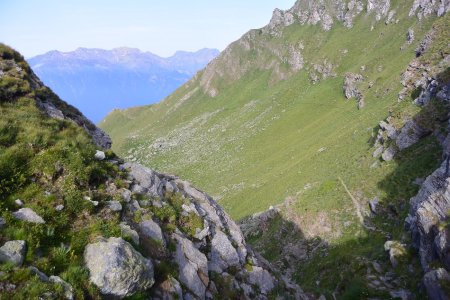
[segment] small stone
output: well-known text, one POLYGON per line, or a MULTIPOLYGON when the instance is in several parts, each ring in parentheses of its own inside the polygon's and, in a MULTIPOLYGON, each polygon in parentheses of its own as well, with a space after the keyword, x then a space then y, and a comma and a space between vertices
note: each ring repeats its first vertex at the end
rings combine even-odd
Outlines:
POLYGON ((6 220, 5 219, 0 217, 0 229, 4 228, 6 225, 6 220))
POLYGON ((377 214, 378 207, 379 203, 379 201, 377 197, 375 197, 375 198, 369 201, 369 203, 370 209, 373 214, 377 214))
POLYGON ((0 246, 0 262, 10 262, 17 266, 21 266, 23 263, 25 257, 26 249, 26 242, 22 240, 17 240, 13 241, 9 241, 5 243, 1 248, 0 246))
POLYGON ((122 196, 124 201, 126 202, 130 202, 132 193, 131 192, 130 190, 126 189, 125 188, 122 192, 122 196))
POLYGON ((102 151, 97 150, 94 156, 96 160, 97 160, 101 161, 105 159, 106 157, 105 153, 102 151))
POLYGON ((20 207, 23 207, 24 206, 24 202, 20 199, 16 199, 15 202, 16 205, 20 207))
POLYGON ((116 201, 108 201, 107 204, 107 206, 111 211, 118 212, 122 210, 122 206, 120 202, 116 201))
POLYGON ((18 212, 13 212, 13 215, 16 219, 29 222, 32 223, 40 224, 44 224, 45 222, 43 218, 41 217, 31 209, 29 208, 22 208, 17 211, 18 212))
POLYGON ((73 289, 71 285, 65 281, 63 280, 58 276, 50 276, 49 279, 49 281, 55 283, 55 284, 59 284, 63 287, 64 291, 64 295, 66 300, 73 300, 74 298, 73 289))
POLYGON ((55 209, 57 212, 58 210, 58 212, 63 210, 64 209, 64 205, 60 204, 61 205, 57 205, 55 209))

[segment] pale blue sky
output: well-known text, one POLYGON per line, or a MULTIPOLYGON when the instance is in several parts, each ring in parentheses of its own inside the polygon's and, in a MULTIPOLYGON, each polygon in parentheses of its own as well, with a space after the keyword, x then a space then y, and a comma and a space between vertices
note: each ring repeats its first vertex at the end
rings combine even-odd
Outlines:
POLYGON ((109 49, 123 46, 134 47, 163 56, 170 56, 177 50, 186 50, 191 51, 206 47, 222 50, 230 43, 252 28, 260 28, 269 22, 274 8, 289 9, 296 0, 193 0, 189 1, 185 0, 0 0, 0 41, 13 47, 27 57, 41 54, 50 50, 70 51, 80 47, 109 49))

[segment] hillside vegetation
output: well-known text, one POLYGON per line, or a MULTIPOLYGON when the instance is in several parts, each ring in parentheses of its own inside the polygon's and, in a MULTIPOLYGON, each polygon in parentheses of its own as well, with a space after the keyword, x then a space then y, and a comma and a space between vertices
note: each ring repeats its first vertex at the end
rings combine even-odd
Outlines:
POLYGON ((409 201, 419 190, 418 180, 427 176, 441 164, 442 153, 438 135, 429 135, 387 161, 380 158, 381 153, 374 155, 380 121, 387 119, 399 129, 411 118, 418 115, 429 121, 430 131, 440 128, 445 136, 448 107, 437 104, 424 110, 411 102, 420 94, 421 88, 411 89, 400 99, 402 75, 417 54, 416 50, 433 28, 434 36, 430 51, 421 57, 421 62, 448 84, 448 38, 450 21, 448 15, 440 17, 420 6, 417 11, 411 8, 420 1, 377 1, 373 10, 354 7, 354 15, 350 23, 335 21, 330 27, 324 22, 302 21, 301 15, 293 22, 289 15, 298 8, 311 13, 325 2, 326 11, 334 10, 333 4, 344 1, 298 1, 292 10, 287 12, 275 11, 271 23, 262 29, 252 30, 231 45, 190 81, 160 103, 111 113, 99 124, 114 140, 113 150, 130 160, 187 178, 213 195, 234 219, 246 221, 249 216, 273 206, 281 210, 281 215, 266 222, 250 241, 265 257, 290 273, 305 290, 346 299, 373 297, 395 297, 389 293, 407 290, 423 298, 419 287, 420 277, 411 275, 421 271, 414 249, 404 249, 405 259, 399 268, 393 268, 383 246, 386 240, 411 241, 402 224, 409 211, 409 201), (347 99, 344 92, 346 79, 361 75, 353 84, 352 97, 347 99), (375 199, 382 208, 382 215, 374 216, 368 202, 375 199), (391 281, 379 281, 377 273, 394 274, 391 281))

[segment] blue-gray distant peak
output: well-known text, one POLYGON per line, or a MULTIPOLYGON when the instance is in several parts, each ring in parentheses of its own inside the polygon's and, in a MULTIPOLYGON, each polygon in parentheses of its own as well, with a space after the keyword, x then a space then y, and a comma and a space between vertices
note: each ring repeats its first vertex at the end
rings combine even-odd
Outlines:
POLYGON ((115 108, 126 108, 139 105, 152 104, 164 98, 192 77, 197 72, 204 67, 219 54, 219 50, 205 48, 194 52, 178 51, 172 56, 166 58, 135 48, 122 47, 109 50, 93 48, 81 48, 68 52, 62 52, 54 50, 28 59, 29 64, 36 74, 63 99, 77 107, 94 122, 98 122, 110 111, 115 108))

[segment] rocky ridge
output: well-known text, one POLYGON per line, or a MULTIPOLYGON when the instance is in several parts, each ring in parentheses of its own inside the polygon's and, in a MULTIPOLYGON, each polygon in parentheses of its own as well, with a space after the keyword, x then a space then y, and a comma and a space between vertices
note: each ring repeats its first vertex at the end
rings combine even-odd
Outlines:
MULTIPOLYGON (((239 227, 211 197, 175 176, 161 174, 137 164, 125 162, 101 148, 111 146, 109 137, 87 120, 74 108, 63 102, 39 81, 24 62, 22 56, 2 44, 0 59, 1 72, 0 81, 2 85, 13 82, 20 86, 31 86, 31 91, 26 94, 43 113, 44 118, 51 117, 58 121, 69 120, 88 132, 97 146, 97 151, 92 151, 90 159, 98 165, 108 165, 113 171, 105 177, 97 177, 88 184, 89 192, 75 202, 85 207, 68 226, 88 228, 99 222, 110 228, 108 236, 98 235, 91 237, 84 246, 83 265, 77 267, 89 274, 89 280, 105 298, 123 298, 137 293, 153 299, 214 299, 220 297, 248 299, 267 299, 274 296, 292 297, 299 300, 305 296, 300 288, 277 274, 276 270, 254 252, 247 244, 239 227), (98 197, 99 189, 103 189, 102 196, 98 197), (116 178, 121 173, 124 177, 116 178)), ((35 274, 40 282, 61 286, 61 295, 67 299, 74 299, 78 283, 65 281, 57 274, 51 276, 52 267, 43 272, 39 269, 48 265, 25 259, 36 254, 28 249, 36 241, 7 239, 0 248, 0 262, 13 264, 26 270, 27 274, 35 274)), ((55 235, 52 217, 58 218, 70 208, 66 198, 64 205, 47 189, 44 194, 54 200, 49 212, 41 215, 29 207, 33 197, 14 200, 11 207, 21 207, 12 213, 1 211, 9 217, 0 219, 0 230, 13 230, 12 226, 24 226, 45 232, 49 238, 55 235)), ((36 185, 50 181, 48 188, 66 179, 61 175, 66 171, 59 160, 52 171, 53 175, 47 176, 42 169, 32 175, 36 185)), ((10 105, 23 95, 20 89, 15 88, 1 89, 1 104, 10 105)), ((0 293, 10 293, 16 291, 17 285, 1 280, 0 293)), ((63 243, 57 250, 65 256, 70 254, 72 245, 63 243)), ((86 188, 78 178, 78 189, 86 188)), ((41 297, 57 296, 50 292, 41 297)), ((0 277, 4 279, 5 273, 0 273, 0 277)))

